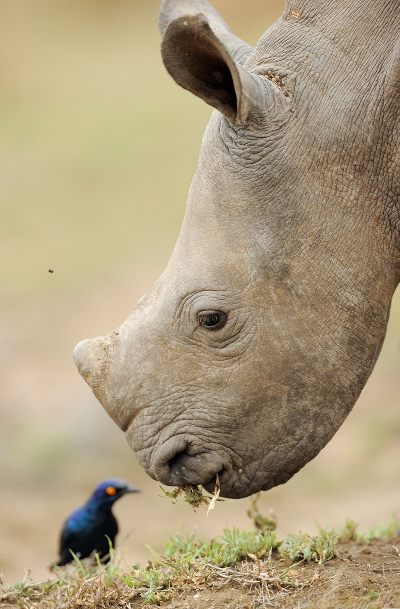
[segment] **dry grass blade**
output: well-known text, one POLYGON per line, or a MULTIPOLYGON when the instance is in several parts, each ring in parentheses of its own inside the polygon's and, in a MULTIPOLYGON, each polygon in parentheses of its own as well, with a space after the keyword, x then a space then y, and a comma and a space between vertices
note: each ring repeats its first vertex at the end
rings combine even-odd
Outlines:
POLYGON ((215 506, 217 501, 220 494, 220 483, 218 473, 216 475, 216 480, 214 494, 211 500, 207 510, 207 516, 209 512, 209 511, 214 509, 215 506))

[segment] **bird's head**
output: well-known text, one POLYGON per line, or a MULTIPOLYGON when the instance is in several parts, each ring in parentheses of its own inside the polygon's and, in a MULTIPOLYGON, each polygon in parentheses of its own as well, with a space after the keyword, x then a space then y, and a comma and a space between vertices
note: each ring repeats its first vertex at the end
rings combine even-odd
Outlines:
POLYGON ((140 492, 140 489, 128 485, 124 480, 116 478, 110 478, 112 479, 107 479, 99 483, 96 487, 89 501, 96 504, 100 507, 104 507, 112 505, 114 502, 127 493, 140 492))

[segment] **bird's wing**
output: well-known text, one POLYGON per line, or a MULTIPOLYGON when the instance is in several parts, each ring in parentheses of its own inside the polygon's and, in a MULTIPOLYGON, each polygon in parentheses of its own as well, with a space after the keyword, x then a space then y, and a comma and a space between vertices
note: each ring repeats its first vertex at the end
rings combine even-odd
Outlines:
POLYGON ((60 558, 56 565, 62 566, 66 564, 72 560, 72 556, 69 550, 72 544, 71 543, 73 540, 73 532, 68 528, 66 523, 63 529, 61 535, 59 547, 59 552, 60 558))
POLYGON ((69 546, 72 539, 74 535, 74 533, 66 524, 63 529, 61 534, 60 543, 60 550, 64 549, 64 548, 69 546))
POLYGON ((71 514, 67 520, 64 525, 61 533, 59 547, 59 551, 61 558, 61 563, 64 564, 72 560, 72 556, 68 548, 74 549, 75 543, 76 542, 77 528, 76 524, 77 516, 80 510, 77 510, 71 514))

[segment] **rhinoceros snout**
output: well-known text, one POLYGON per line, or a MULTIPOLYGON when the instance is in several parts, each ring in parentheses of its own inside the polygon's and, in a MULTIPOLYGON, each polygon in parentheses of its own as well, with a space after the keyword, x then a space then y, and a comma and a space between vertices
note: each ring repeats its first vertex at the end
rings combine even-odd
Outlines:
POLYGON ((188 439, 181 437, 173 437, 156 449, 151 460, 150 474, 160 482, 169 486, 179 486, 187 484, 201 485, 205 485, 214 479, 216 475, 224 470, 224 466, 223 457, 217 452, 192 444, 188 439))

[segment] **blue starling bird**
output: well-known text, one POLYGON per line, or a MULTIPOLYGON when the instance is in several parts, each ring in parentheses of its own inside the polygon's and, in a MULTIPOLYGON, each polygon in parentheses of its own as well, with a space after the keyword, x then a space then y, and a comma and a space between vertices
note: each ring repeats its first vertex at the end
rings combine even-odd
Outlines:
POLYGON ((140 492, 140 489, 129 486, 121 479, 113 478, 100 482, 86 504, 72 512, 66 521, 62 531, 60 543, 60 559, 56 565, 62 566, 73 560, 72 552, 82 558, 88 557, 96 551, 105 563, 109 552, 109 538, 113 546, 118 532, 118 523, 112 511, 112 506, 119 498, 128 493, 140 492))

